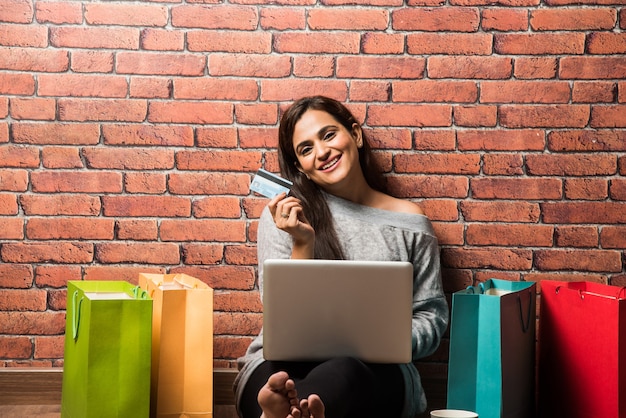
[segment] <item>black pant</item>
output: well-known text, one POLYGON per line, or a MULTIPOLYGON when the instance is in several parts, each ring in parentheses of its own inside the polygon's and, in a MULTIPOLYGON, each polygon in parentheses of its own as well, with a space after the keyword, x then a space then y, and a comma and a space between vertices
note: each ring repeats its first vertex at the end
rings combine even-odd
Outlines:
POLYGON ((239 409, 244 418, 259 418, 262 412, 257 400, 258 391, 264 386, 271 375, 279 371, 286 371, 295 383, 299 398, 303 399, 312 394, 319 395, 325 406, 325 414, 327 418, 382 418, 400 417, 404 402, 404 380, 399 366, 395 364, 369 364, 353 358, 337 358, 322 362, 284 362, 266 361, 255 370, 244 388, 239 409))

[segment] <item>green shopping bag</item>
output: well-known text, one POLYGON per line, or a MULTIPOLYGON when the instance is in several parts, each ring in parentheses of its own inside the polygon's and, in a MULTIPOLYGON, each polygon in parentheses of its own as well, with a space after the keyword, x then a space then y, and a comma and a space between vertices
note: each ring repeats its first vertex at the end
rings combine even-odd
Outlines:
POLYGON ((124 281, 69 281, 67 291, 66 325, 61 417, 66 418, 114 417, 125 418, 149 417, 150 397, 152 302, 145 291, 124 281))
POLYGON ((477 412, 480 418, 527 418, 535 415, 535 342, 536 286, 535 282, 516 282, 494 279, 490 279, 484 283, 453 294, 450 332, 447 408, 469 410, 477 412))

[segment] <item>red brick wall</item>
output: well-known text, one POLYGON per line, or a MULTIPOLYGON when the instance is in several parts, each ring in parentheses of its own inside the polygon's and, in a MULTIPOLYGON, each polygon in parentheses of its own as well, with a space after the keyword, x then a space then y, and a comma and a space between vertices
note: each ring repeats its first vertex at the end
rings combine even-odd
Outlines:
MULTIPOLYGON (((517 280, 589 280, 625 286, 626 204, 626 14, 623 0, 450 0, 374 0, 354 2, 348 0, 64 1, 1 0, 0 9, 0 366, 61 366, 67 280, 136 280, 139 272, 187 272, 215 287, 215 364, 229 366, 260 328, 261 308, 255 288, 256 220, 266 200, 252 196, 247 189, 252 173, 261 165, 276 171, 275 143, 279 111, 299 96, 322 93, 346 102, 362 122, 386 167, 396 195, 422 203, 435 226, 442 247, 445 287, 448 293, 489 277, 517 280)), ((446 344, 432 360, 446 361, 446 344)))

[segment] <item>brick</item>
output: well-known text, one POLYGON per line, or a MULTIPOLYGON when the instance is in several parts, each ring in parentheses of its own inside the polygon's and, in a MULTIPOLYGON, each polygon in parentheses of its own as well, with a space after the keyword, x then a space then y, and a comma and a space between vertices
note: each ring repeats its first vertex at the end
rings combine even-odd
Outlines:
POLYGON ((216 220, 212 219, 194 220, 189 219, 185 220, 166 220, 161 221, 160 230, 161 241, 178 241, 227 242, 245 242, 246 238, 245 233, 245 222, 238 220, 216 220))
POLYGON ((180 170, 195 170, 218 171, 254 171, 260 166, 262 155, 259 151, 209 151, 201 150, 199 151, 179 151, 176 155, 176 167, 180 170))
POLYGON ((31 175, 31 182, 33 191, 39 193, 120 193, 122 190, 122 174, 118 172, 87 172, 65 171, 47 171, 43 172, 33 172, 31 175))
POLYGON ((0 196, 0 215, 18 215, 18 209, 17 198, 15 194, 2 193, 0 196))
POLYGON ((35 289, 7 289, 9 290, 0 289, 0 311, 42 311, 46 310, 47 298, 47 293, 45 290, 35 289))
POLYGON ((478 97, 478 85, 472 81, 452 81, 430 80, 420 80, 416 81, 396 81, 392 82, 392 98, 394 102, 440 102, 447 103, 451 102, 464 103, 473 103, 477 101, 478 97))
POLYGON ((504 8, 487 8, 481 11, 481 26, 483 30, 488 31, 494 30, 497 31, 526 31, 528 28, 528 13, 524 10, 519 10, 504 8))
POLYGON ((404 149, 406 150, 411 149, 412 144, 411 133, 408 129, 372 129, 365 132, 366 137, 370 145, 375 149, 404 149))
POLYGON ((89 263, 93 261, 93 245, 88 243, 80 242, 26 242, 22 243, 7 243, 2 246, 0 250, 0 255, 3 261, 10 263, 53 263, 70 264, 89 263))
POLYGON ((262 323, 262 315, 258 314, 248 314, 227 312, 225 313, 217 313, 216 316, 215 324, 219 324, 214 329, 214 334, 217 335, 227 334, 242 335, 253 335, 257 334, 261 331, 262 323))
POLYGON ((547 202, 541 203, 541 207, 544 223, 583 224, 609 224, 626 223, 626 204, 618 202, 590 202, 547 202))
POLYGON ((112 73, 114 68, 114 54, 110 52, 89 50, 85 51, 76 51, 71 54, 71 70, 77 73, 112 73))
POLYGON ((257 250, 256 246, 243 244, 245 245, 229 245, 225 246, 224 251, 224 258, 227 263, 231 265, 257 265, 258 262, 257 257, 257 250))
POLYGON ((413 137, 414 135, 414 150, 431 150, 448 151, 456 149, 456 134, 450 130, 435 130, 422 129, 414 131, 413 137))
POLYGON ((462 198, 467 197, 469 188, 468 179, 464 177, 456 176, 422 176, 404 175, 402 176, 393 176, 388 178, 388 186, 392 195, 402 198, 462 198))
POLYGON ((330 77, 334 75, 335 67, 335 58, 322 55, 309 55, 305 56, 297 56, 293 57, 293 75, 297 76, 310 78, 315 77, 330 77))
POLYGON ((444 127, 451 126, 452 122, 452 107, 449 105, 409 105, 396 104, 392 105, 374 105, 370 106, 366 122, 370 126, 417 126, 444 127))
POLYGON ((123 125, 107 124, 102 127, 102 137, 106 145, 133 145, 156 146, 180 146, 189 147, 194 145, 193 128, 188 126, 138 125, 125 124, 123 125))
POLYGON ((475 32, 479 29, 480 19, 479 11, 477 8, 455 7, 441 7, 439 8, 403 8, 395 10, 392 15, 392 28, 397 31, 434 31, 475 32))
MULTIPOLYGON (((23 71, 26 72, 32 71, 54 73, 68 71, 70 60, 69 54, 65 51, 46 50, 39 48, 2 48, 0 51, 0 68, 7 70, 23 71)), ((33 77, 28 74, 3 74, 3 78, 7 77, 7 80, 12 80, 25 85, 27 80, 33 77)))
POLYGON ((41 288, 45 287, 60 288, 66 287, 69 280, 82 280, 81 266, 65 265, 40 265, 35 268, 35 282, 37 286, 41 288))
POLYGON ((610 190, 609 195, 613 200, 626 201, 626 181, 623 179, 611 179, 610 182, 610 190))
POLYGON ((613 175, 617 173, 617 161, 615 155, 599 155, 587 154, 565 155, 552 155, 544 154, 542 155, 530 155, 526 156, 526 164, 528 169, 528 173, 532 175, 571 176, 590 176, 613 175))
POLYGON ((45 145, 93 145, 99 143, 100 129, 98 125, 88 123, 74 124, 56 123, 54 122, 43 124, 22 122, 22 123, 12 123, 12 134, 14 143, 45 145))
POLYGON ((234 338, 230 336, 221 337, 217 336, 214 339, 214 347, 213 349, 214 357, 219 358, 236 359, 241 356, 245 355, 247 349, 254 338, 248 337, 234 338))
POLYGON ((145 50, 162 51, 183 51, 185 44, 185 33, 182 31, 175 31, 164 29, 148 28, 142 30, 140 41, 141 48, 145 50))
POLYGON ((499 54, 506 55, 550 55, 573 54, 583 54, 585 46, 585 35, 582 33, 536 33, 532 34, 494 34, 494 51, 499 54))
POLYGON ((192 195, 219 195, 223 194, 244 195, 248 195, 251 178, 249 174, 208 173, 173 173, 169 175, 168 184, 168 188, 171 194, 192 195))
POLYGON ((24 192, 27 190, 29 182, 28 181, 28 173, 26 170, 10 169, 0 169, 0 191, 24 192))
POLYGON ((106 196, 102 197, 102 206, 104 216, 119 217, 145 217, 149 216, 160 217, 188 217, 191 213, 191 202, 186 198, 165 195, 159 196, 106 196))
POLYGON ((535 251, 535 265, 540 270, 552 271, 557 270, 571 270, 595 272, 620 272, 622 269, 621 255, 619 251, 599 250, 585 250, 573 249, 571 250, 539 250, 535 251))
POLYGON ((261 8, 260 13, 260 27, 267 31, 276 30, 278 31, 304 29, 306 26, 306 15, 305 9, 301 8, 275 7, 277 8, 261 8))
POLYGON ((586 103, 615 102, 617 98, 618 88, 616 83, 610 82, 579 82, 575 81, 573 85, 572 94, 572 103, 586 103))
POLYGON ((195 54, 187 54, 163 53, 125 52, 123 51, 116 54, 116 72, 119 74, 162 75, 185 76, 203 76, 206 65, 206 59, 203 55, 195 54))
MULTIPOLYGON (((258 86, 256 81, 252 80, 246 80, 219 78, 221 79, 213 78, 208 80, 204 79, 194 79, 189 78, 185 79, 176 79, 174 82, 174 98, 179 99, 238 100, 256 100, 258 97, 258 86)), ((228 108, 223 104, 222 109, 228 108)))
POLYGON ((56 103, 54 99, 38 98, 13 98, 10 100, 11 108, 10 113, 12 118, 16 120, 25 120, 23 119, 54 121, 56 114, 56 103))
POLYGON ((307 16, 307 23, 309 28, 313 30, 326 30, 328 31, 337 30, 379 31, 387 29, 389 18, 389 10, 369 8, 358 9, 352 8, 348 9, 320 8, 318 9, 309 9, 307 16))
POLYGON ((560 59, 559 72, 559 78, 564 79, 588 79, 592 80, 603 79, 622 79, 626 78, 626 57, 618 56, 600 57, 587 56, 583 57, 564 57, 560 59))
POLYGON ((283 32, 274 35, 273 48, 277 53, 315 53, 338 54, 355 54, 359 53, 360 47, 360 38, 358 33, 344 32, 309 32, 305 33, 293 32, 283 32))
POLYGON ((562 180, 555 178, 478 178, 472 179, 471 186, 472 196, 477 199, 504 199, 545 200, 560 199, 562 196, 562 180))
POLYGON ((600 243, 602 248, 613 249, 626 249, 626 227, 622 226, 606 226, 601 229, 600 238, 600 243))
POLYGON ((140 29, 136 28, 114 27, 82 27, 60 26, 60 27, 50 27, 50 42, 54 47, 61 48, 113 49, 132 50, 139 49, 140 29))
POLYGON ((407 52, 414 55, 433 54, 460 55, 489 55, 492 53, 493 35, 489 34, 479 33, 472 34, 466 33, 411 33, 406 36, 407 52))
POLYGON ((253 290, 256 282, 255 277, 255 269, 251 266, 238 266, 218 265, 216 266, 203 266, 181 267, 172 267, 171 272, 175 274, 180 273, 188 274, 201 280, 214 289, 251 290, 253 290))
POLYGON ((172 265, 180 263, 180 257, 178 244, 161 243, 113 242, 115 243, 99 243, 95 244, 95 257, 98 262, 103 264, 118 263, 128 263, 172 265))
POLYGON ((166 272, 164 268, 159 267, 152 265, 146 264, 141 267, 113 265, 100 265, 88 266, 84 268, 84 280, 121 280, 126 281, 137 286, 139 273, 144 273, 165 274, 166 272))
POLYGON ((149 241, 154 241, 158 240, 158 225, 156 220, 130 219, 121 219, 116 221, 116 238, 120 240, 149 241))
POLYGON ((58 104, 59 120, 83 122, 90 121, 105 121, 140 122, 145 120, 147 112, 147 103, 142 100, 118 99, 111 100, 101 99, 59 99, 58 104))
POLYGON ((561 30, 572 31, 610 30, 614 28, 617 15, 616 9, 602 8, 554 9, 547 9, 530 10, 530 24, 532 29, 536 31, 557 31, 561 30))
POLYGON ((240 200, 236 197, 209 196, 201 200, 194 201, 192 205, 192 213, 197 218, 241 218, 241 213, 240 200))
POLYGON ((254 125, 258 125, 267 124, 269 125, 278 123, 278 107, 274 104, 267 104, 264 103, 260 104, 235 104, 235 118, 238 123, 254 125))
POLYGON ((189 265, 214 265, 218 264, 222 261, 224 253, 224 245, 220 244, 182 244, 182 259, 184 264, 189 265))
POLYGON ((552 151, 604 151, 608 152, 615 151, 622 151, 626 150, 626 132, 621 131, 597 130, 567 130, 565 131, 553 131, 548 134, 548 149, 552 151))
POLYGON ((31 218, 26 225, 26 238, 34 240, 110 240, 114 238, 114 220, 110 219, 70 218, 63 218, 59 219, 53 218, 31 218))
POLYGON ((40 165, 39 150, 34 147, 7 145, 0 148, 0 166, 7 168, 36 168, 40 165))
POLYGON ((517 57, 514 62, 514 76, 518 79, 551 79, 556 78, 558 63, 558 59, 551 57, 517 57))
POLYGON ((480 155, 470 154, 438 154, 432 153, 424 154, 421 153, 417 154, 401 154, 394 156, 394 165, 396 173, 420 173, 443 174, 478 174, 480 171, 480 155))
POLYGON ((246 53, 269 54, 272 50, 272 34, 268 32, 267 33, 227 31, 223 32, 197 31, 193 31, 186 34, 187 42, 187 49, 192 52, 216 52, 239 53, 246 53))
POLYGON ((46 28, 42 26, 24 25, 4 25, 0 24, 0 44, 4 46, 41 48, 46 48, 48 41, 48 32, 46 28))
POLYGON ((485 79, 507 79, 511 77, 513 66, 513 61, 511 58, 497 57, 484 57, 462 56, 449 57, 443 56, 437 56, 428 58, 428 77, 433 78, 485 79))
POLYGON ((151 102, 148 109, 148 121, 155 123, 182 123, 205 124, 231 124, 233 121, 233 105, 228 103, 197 102, 178 100, 179 101, 159 102, 151 102))
POLYGON ((369 32, 363 34, 361 41, 361 49, 363 54, 379 54, 383 55, 392 54, 402 54, 404 51, 404 35, 397 33, 389 33, 369 32))
POLYGON ((111 25, 134 26, 165 26, 168 22, 168 7, 155 4, 127 4, 105 3, 87 3, 84 8, 84 15, 86 23, 90 25, 111 25))
POLYGON ((340 101, 344 101, 348 96, 348 87, 345 81, 332 79, 328 80, 287 79, 282 80, 261 80, 260 100, 265 101, 293 101, 305 96, 318 94, 323 91, 325 95, 340 101))
POLYGON ((83 168, 84 166, 79 153, 79 149, 63 147, 46 147, 41 151, 43 168, 60 169, 83 168))
POLYGON ((65 74, 61 75, 39 75, 38 92, 39 96, 84 97, 113 97, 117 98, 126 97, 128 90, 128 84, 125 77, 75 74, 65 74))
POLYGON ((590 119, 590 107, 586 105, 560 105, 537 105, 533 106, 513 105, 504 105, 500 107, 500 122, 502 126, 509 128, 540 128, 544 127, 549 128, 581 128, 586 126, 590 119))
POLYGON ((48 23, 61 25, 62 24, 81 24, 83 17, 81 4, 69 1, 38 1, 35 5, 35 13, 37 22, 43 24, 48 23))
POLYGON ((465 106, 454 106, 453 111, 454 121, 456 126, 475 127, 483 126, 486 127, 495 127, 497 123, 497 107, 488 105, 486 106, 474 106, 469 105, 465 106))
POLYGON ((33 274, 33 266, 28 264, 10 264, 4 263, 0 265, 0 288, 27 289, 32 286, 34 277, 33 274))
POLYGON ((426 60, 422 58, 404 57, 396 57, 344 56, 337 58, 337 77, 344 78, 363 78, 370 79, 375 78, 410 79, 423 78, 426 60))
POLYGON ((38 336, 34 338, 34 342, 35 350, 33 356, 34 359, 47 359, 62 358, 64 355, 64 336, 48 336, 42 337, 38 336))
POLYGON ((258 12, 256 7, 235 5, 235 6, 226 5, 210 6, 183 5, 171 7, 171 24, 175 27, 215 29, 230 29, 248 31, 255 30, 258 24, 259 19, 258 12))
POLYGON ((30 359, 33 352, 33 344, 30 337, 24 336, 14 336, 4 335, 0 337, 0 358, 7 359, 5 358, 16 359, 30 359))
POLYGON ((289 76, 291 72, 291 61, 289 56, 269 56, 261 54, 210 54, 208 64, 209 74, 213 76, 229 76, 252 77, 264 77, 281 78, 289 76))
POLYGON ((569 103, 571 95, 570 86, 568 82, 560 82, 556 81, 552 82, 544 81, 539 82, 531 81, 486 81, 481 83, 480 98, 480 103, 569 103))
POLYGON ((171 98, 172 94, 173 82, 168 79, 153 77, 133 77, 130 81, 130 97, 135 98, 163 98, 161 99, 171 98))
POLYGON ((607 180, 599 178, 595 179, 590 179, 584 178, 580 179, 576 178, 567 178, 564 183, 565 189, 565 197, 569 200, 605 200, 608 196, 608 185, 607 180))
POLYGON ((34 77, 29 74, 18 74, 4 73, 0 75, 0 94, 7 95, 32 95, 35 90, 35 86, 34 77))
POLYGON ((516 175, 524 175, 524 164, 523 157, 518 154, 499 154, 491 153, 483 156, 483 160, 482 169, 484 174, 489 175, 505 175, 509 176, 516 175))
POLYGON ((196 130, 197 142, 197 147, 207 147, 230 148, 236 147, 238 143, 237 133, 237 129, 232 127, 216 128, 210 127, 204 128, 199 126, 196 130))
POLYGON ((553 242, 553 237, 554 227, 545 225, 513 224, 468 224, 466 230, 465 235, 467 244, 478 246, 526 247, 551 247, 553 242))
POLYGON ((492 248, 446 248, 442 249, 442 265, 451 268, 477 268, 481 269, 488 268, 493 268, 499 270, 529 270, 532 265, 532 251, 525 249, 510 249, 494 247, 492 248))
POLYGON ((87 195, 65 195, 60 193, 53 195, 39 195, 25 194, 20 196, 20 205, 27 216, 36 216, 55 215, 62 216, 81 215, 90 216, 99 215, 101 206, 99 197, 87 195))
POLYGON ((545 145, 545 135, 542 130, 534 129, 520 129, 518 130, 462 130, 457 133, 459 150, 470 151, 486 150, 493 151, 540 151, 544 149, 545 145))
POLYGON ((167 189, 167 181, 166 174, 160 173, 144 173, 146 172, 137 173, 127 172, 124 177, 124 190, 129 193, 163 194, 167 189))
POLYGON ((101 148, 84 148, 82 152, 88 167, 95 169, 130 170, 157 170, 172 169, 174 166, 174 154, 172 150, 164 149, 136 148, 114 148, 110 147, 105 149, 101 148))
POLYGON ((593 226, 574 226, 567 225, 555 227, 555 242, 557 246, 562 247, 593 248, 598 246, 599 238, 599 232, 597 227, 593 226))
POLYGON ((4 122, 0 124, 0 143, 8 143, 9 141, 9 127, 8 123, 4 122))
POLYGON ((0 239, 9 240, 20 240, 24 239, 24 220, 20 218, 6 218, 2 217, 0 220, 0 239))
POLYGON ((463 245, 464 241, 464 231, 462 225, 444 222, 440 223, 434 223, 432 225, 440 245, 463 245))
POLYGON ((626 53, 626 35, 623 33, 591 33, 588 38, 587 45, 588 54, 622 54, 626 53))
POLYGON ((34 11, 32 2, 29 0, 4 0, 0 5, 0 21, 4 22, 19 23, 32 23, 34 11))
POLYGON ((258 291, 243 292, 237 291, 233 291, 231 292, 225 292, 214 295, 214 301, 215 309, 219 311, 251 312, 262 313, 262 308, 261 299, 258 291))
MULTIPOLYGON (((538 6, 541 2, 539 0, 500 0, 497 4, 505 7, 509 6, 520 7, 525 7, 538 6)), ((476 6, 481 6, 479 5, 487 6, 491 6, 494 4, 489 0, 451 0, 451 5, 476 6)))
POLYGON ((610 106, 594 106, 591 110, 591 117, 590 126, 596 128, 604 127, 605 128, 626 128, 626 105, 614 105, 610 106))

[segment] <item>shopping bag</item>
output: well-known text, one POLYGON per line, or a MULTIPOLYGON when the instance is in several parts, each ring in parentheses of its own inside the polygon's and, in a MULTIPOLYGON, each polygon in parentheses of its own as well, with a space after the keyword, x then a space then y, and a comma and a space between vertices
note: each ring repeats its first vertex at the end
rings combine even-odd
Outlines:
POLYGON ((153 299, 153 327, 151 397, 151 417, 165 418, 184 417, 211 418, 213 414, 213 289, 198 279, 184 274, 148 274, 140 273, 139 284, 153 299))
POLYGON ((535 408, 535 342, 536 286, 535 282, 516 282, 494 279, 490 279, 484 283, 453 293, 450 332, 447 407, 451 409, 472 410, 481 418, 528 418, 534 416, 535 408))
POLYGON ((61 416, 65 418, 88 418, 93 417, 114 418, 149 417, 151 350, 151 328, 152 302, 140 288, 124 281, 69 281, 67 288, 66 326, 62 385, 61 416))
POLYGON ((596 418, 626 418, 626 340, 626 288, 587 282, 542 281, 539 326, 539 408, 541 417, 596 418))

